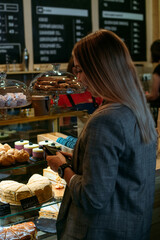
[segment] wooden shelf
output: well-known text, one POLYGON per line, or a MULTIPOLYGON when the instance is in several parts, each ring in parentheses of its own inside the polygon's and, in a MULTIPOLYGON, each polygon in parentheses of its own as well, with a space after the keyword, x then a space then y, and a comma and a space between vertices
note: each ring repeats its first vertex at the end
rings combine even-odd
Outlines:
POLYGON ((79 117, 83 117, 88 115, 86 111, 69 111, 67 112, 55 113, 52 115, 35 116, 15 116, 8 119, 2 119, 0 120, 0 124, 1 126, 10 125, 21 123, 26 123, 39 121, 52 120, 59 119, 61 117, 72 117, 74 116, 79 117))

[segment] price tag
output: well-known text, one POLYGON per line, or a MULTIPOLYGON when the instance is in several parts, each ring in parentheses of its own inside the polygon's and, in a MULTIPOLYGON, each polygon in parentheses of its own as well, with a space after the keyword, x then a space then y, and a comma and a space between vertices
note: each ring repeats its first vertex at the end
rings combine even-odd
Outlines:
POLYGON ((24 209, 22 210, 25 210, 29 208, 34 207, 39 205, 39 202, 37 196, 34 196, 20 200, 22 208, 24 209))
POLYGON ((10 205, 8 204, 0 204, 0 216, 4 216, 10 214, 11 212, 10 205))

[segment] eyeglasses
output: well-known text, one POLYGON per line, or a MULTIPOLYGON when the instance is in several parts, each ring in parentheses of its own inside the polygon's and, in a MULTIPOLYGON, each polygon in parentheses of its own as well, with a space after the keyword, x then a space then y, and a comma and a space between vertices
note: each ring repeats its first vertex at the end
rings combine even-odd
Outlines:
POLYGON ((82 69, 81 71, 80 67, 76 66, 72 68, 72 73, 76 76, 79 74, 77 73, 82 73, 82 69))

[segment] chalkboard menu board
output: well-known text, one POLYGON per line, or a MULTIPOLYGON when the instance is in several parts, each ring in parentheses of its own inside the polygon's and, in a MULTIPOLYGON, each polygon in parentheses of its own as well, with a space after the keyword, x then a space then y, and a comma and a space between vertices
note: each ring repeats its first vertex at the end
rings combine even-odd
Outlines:
POLYGON ((34 64, 43 63, 57 63, 66 62, 70 59, 72 49, 75 43, 90 32, 91 32, 92 28, 91 21, 91 0, 56 0, 32 0, 32 22, 33 38, 34 60, 34 64))
POLYGON ((21 63, 21 52, 23 51, 25 43, 24 42, 24 31, 23 10, 23 5, 22 0, 0 0, 0 64, 13 63, 21 63))
POLYGON ((114 32, 120 37, 124 40, 124 41, 128 47, 133 60, 134 61, 145 61, 146 59, 146 27, 145 4, 145 0, 99 0, 99 27, 102 28, 110 30, 114 32))

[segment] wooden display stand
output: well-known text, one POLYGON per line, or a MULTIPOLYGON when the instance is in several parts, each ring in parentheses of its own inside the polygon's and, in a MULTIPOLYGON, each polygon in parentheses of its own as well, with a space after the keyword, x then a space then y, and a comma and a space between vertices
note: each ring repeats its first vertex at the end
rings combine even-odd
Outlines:
POLYGON ((48 133, 37 135, 37 142, 48 140, 52 140, 56 142, 57 138, 62 137, 62 138, 66 138, 67 136, 67 135, 57 132, 50 132, 52 133, 48 133))

